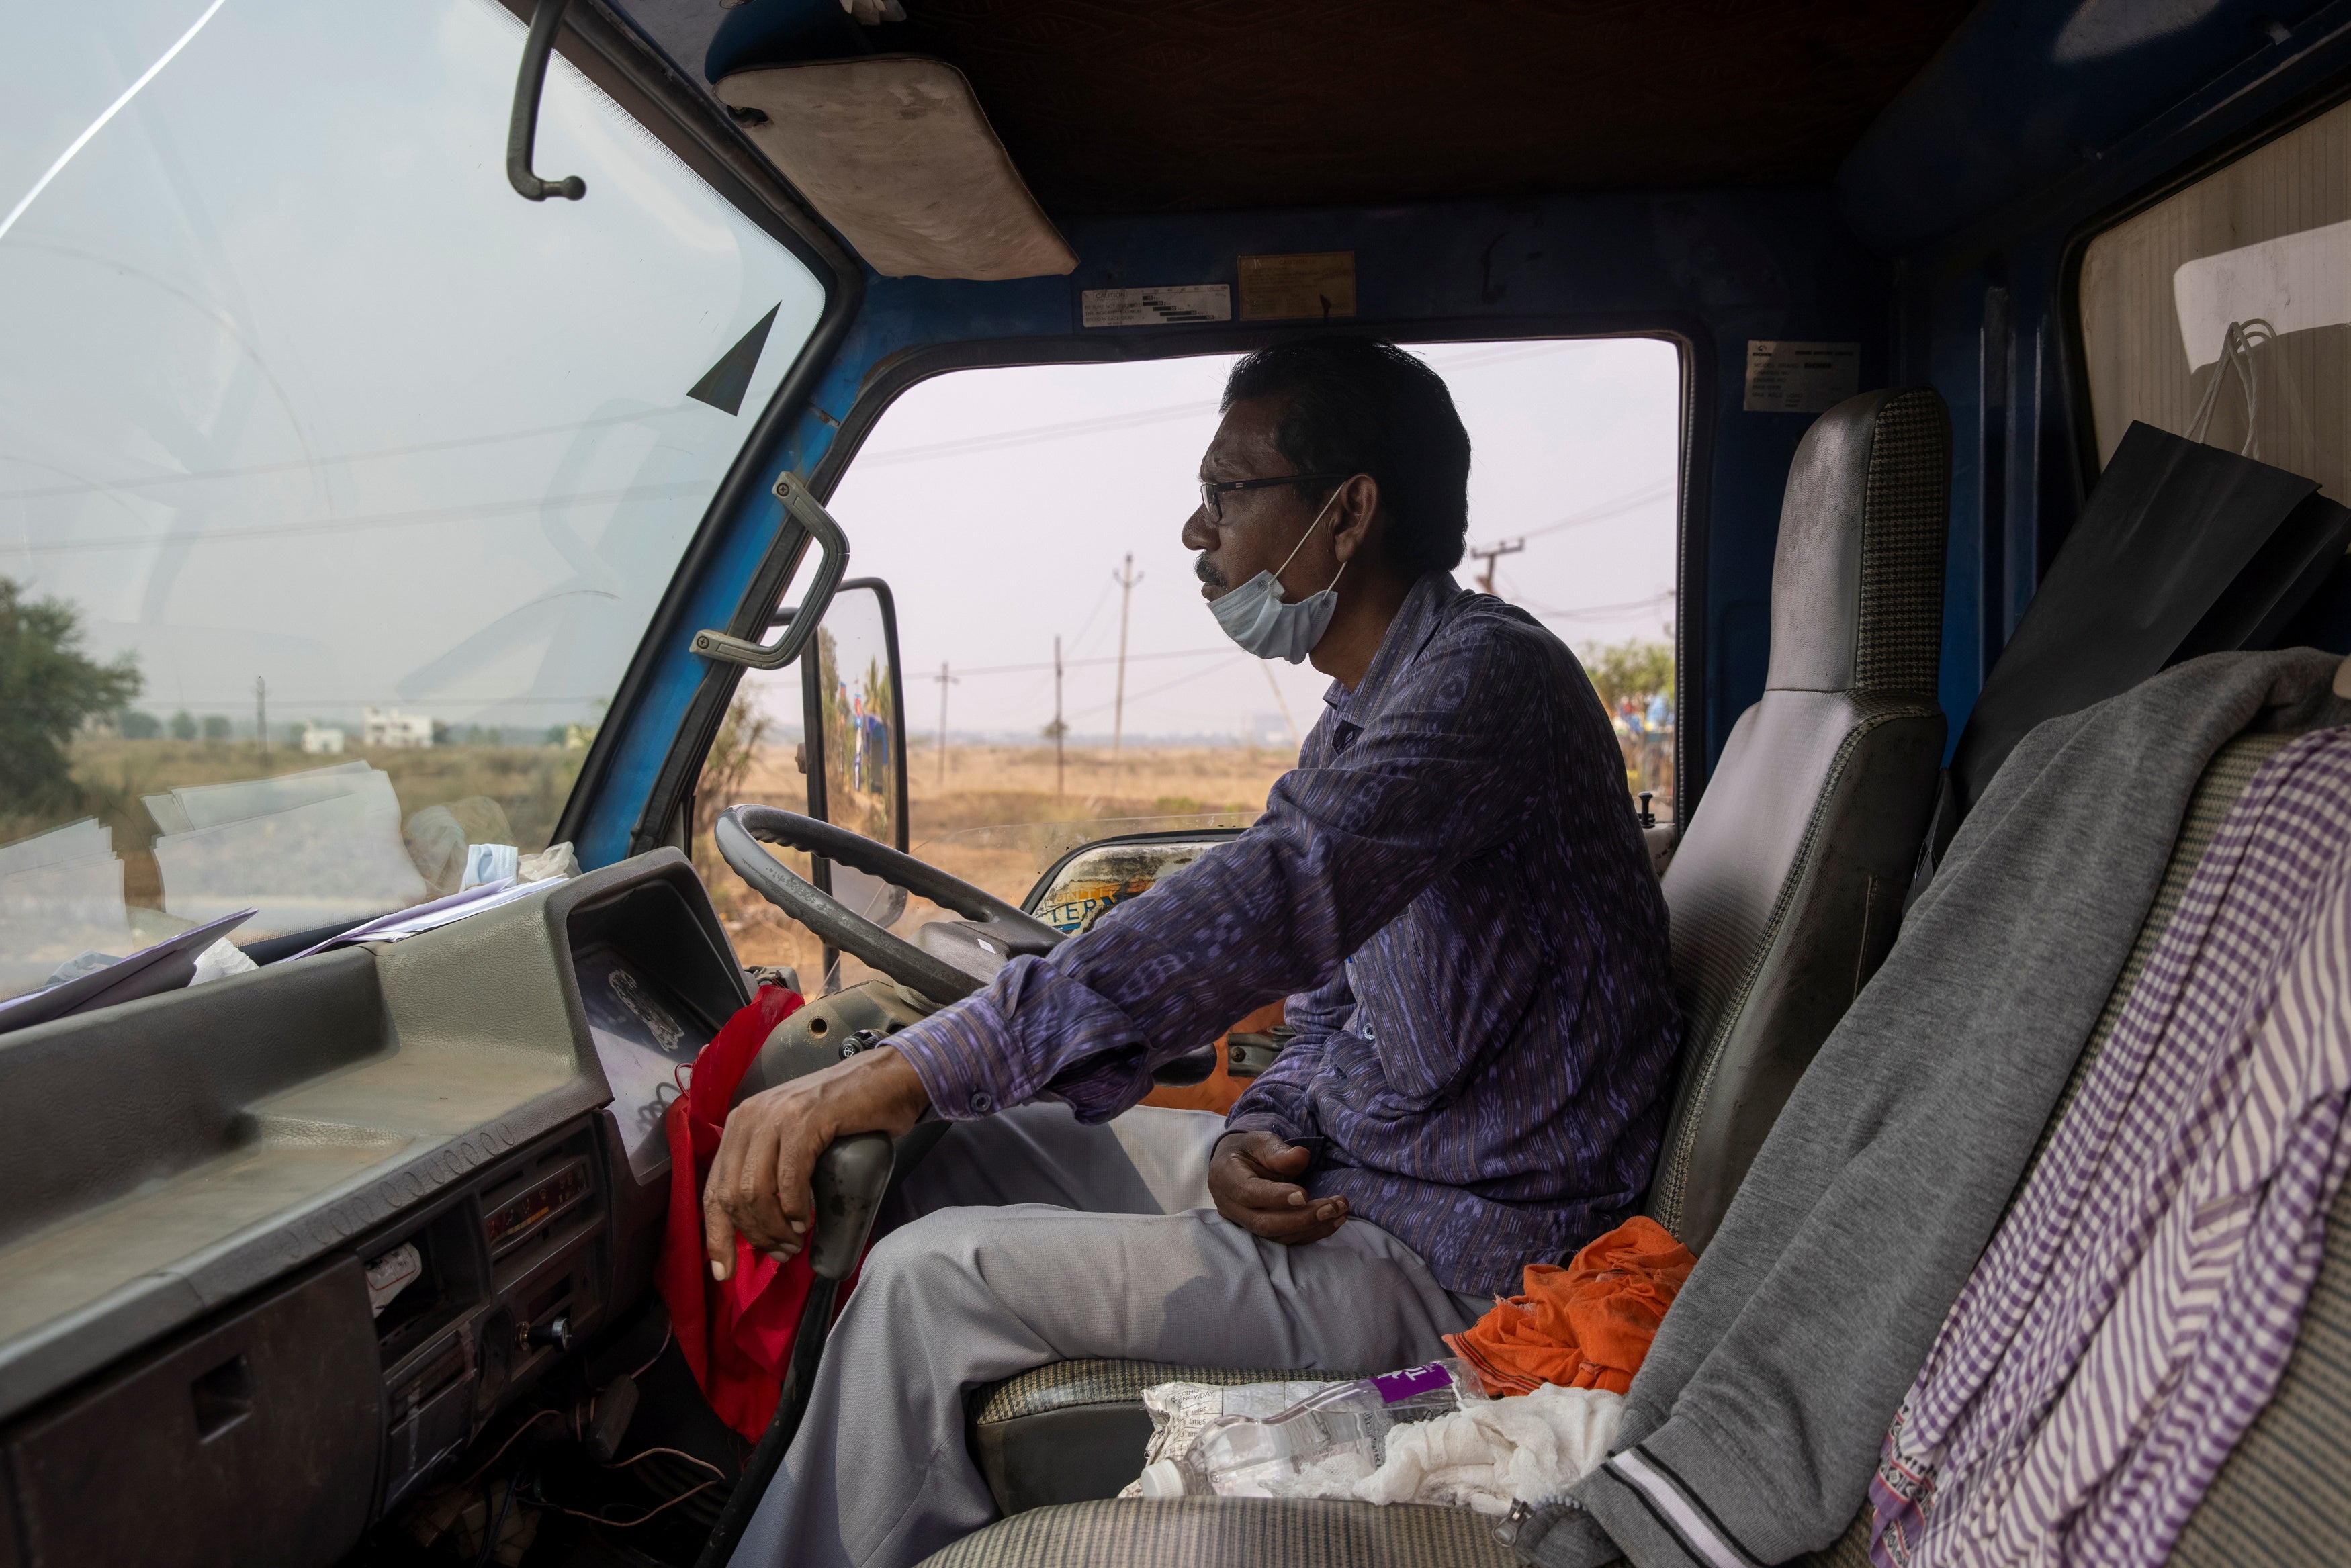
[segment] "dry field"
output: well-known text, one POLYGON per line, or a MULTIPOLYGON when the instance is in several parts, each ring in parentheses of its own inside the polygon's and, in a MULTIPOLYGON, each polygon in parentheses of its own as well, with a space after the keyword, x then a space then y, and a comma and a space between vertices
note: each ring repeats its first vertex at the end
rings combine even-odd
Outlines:
POLYGON ((81 807, 51 820, 13 825, 12 838, 91 814, 112 830, 115 847, 125 862, 125 895, 131 904, 160 909, 162 888, 150 844, 157 830, 140 797, 173 788, 262 778, 362 761, 388 773, 404 814, 478 796, 496 802, 510 826, 513 840, 527 853, 544 848, 586 754, 581 749, 456 744, 423 749, 351 748, 338 755, 306 756, 297 747, 276 742, 266 754, 252 742, 130 741, 77 737, 70 753, 72 777, 84 794, 81 807))
MULTIPOLYGON (((1112 835, 1201 825, 1244 826, 1262 810, 1268 789, 1295 761, 1289 753, 1227 748, 1127 747, 1114 764, 1107 749, 1070 750, 1058 795, 1054 753, 1050 746, 955 745, 947 749, 944 784, 935 745, 917 747, 909 760, 910 838, 914 855, 1018 905, 1048 867, 1076 844, 1112 835)), ((727 870, 704 834, 695 843, 695 856, 744 962, 794 964, 810 984, 816 983, 817 943, 803 929, 780 916, 727 870)), ((761 748, 743 782, 721 805, 748 802, 805 811, 805 784, 790 746, 761 748)), ((941 912, 916 898, 893 927, 902 935, 941 912)), ((852 959, 844 961, 844 983, 863 978, 862 967, 852 959)), ((785 857, 805 868, 805 857, 785 857)))

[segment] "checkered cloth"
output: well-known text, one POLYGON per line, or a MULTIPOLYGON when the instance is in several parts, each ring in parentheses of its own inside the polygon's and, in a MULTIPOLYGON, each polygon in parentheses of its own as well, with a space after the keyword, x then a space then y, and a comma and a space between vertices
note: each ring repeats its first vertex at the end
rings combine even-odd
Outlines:
POLYGON ((1872 1488, 1872 1560, 1885 1568, 1941 1568, 1960 1564, 2160 1564, 2220 1466, 2277 1386, 2322 1256, 2324 1215, 2351 1160, 2344 1114, 2351 1080, 2351 729, 2332 729, 2298 739, 2262 768, 2218 834, 2074 1106, 1952 1309, 1886 1438, 1872 1488))

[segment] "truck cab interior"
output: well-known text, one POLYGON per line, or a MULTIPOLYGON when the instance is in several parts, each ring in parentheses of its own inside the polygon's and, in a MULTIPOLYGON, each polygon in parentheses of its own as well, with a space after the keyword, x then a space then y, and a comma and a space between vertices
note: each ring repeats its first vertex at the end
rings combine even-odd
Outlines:
MULTIPOLYGON (((962 375, 1228 357, 1302 333, 1367 332, 1427 351, 1640 338, 1677 361, 1671 753, 1639 803, 1666 893, 1687 1042, 1646 1212, 1702 1255, 1816 1053, 1905 936, 1905 917, 2019 739, 2197 656, 2309 647, 2350 655, 2351 6, 2232 0, 1752 0, 1745 5, 991 5, 971 0, 444 0, 356 11, 264 0, 144 0, 12 16, 0 82, 0 590, 5 598, 0 904, 0 1564, 724 1564, 772 1477, 884 1194, 946 1127, 841 1141, 820 1164, 813 1275, 767 1436, 746 1438, 704 1400, 654 1286, 673 1195, 670 1111, 701 1048, 772 982, 809 994, 759 1050, 744 1095, 872 1046, 1247 826, 1197 807, 935 853, 911 837, 902 615, 921 562, 859 575, 878 551, 837 497, 900 400, 962 375), (746 693, 801 732, 785 793, 744 784, 746 693), (787 975, 744 937, 760 920, 806 944, 787 975), (157 949, 141 983, 77 963, 157 949)), ((1238 1343, 1226 1367, 1063 1362, 968 1394, 971 1448, 1003 1516, 935 1558, 941 1564, 1516 1564, 1533 1546, 1468 1511, 1339 1502, 1118 1501, 1149 1431, 1143 1386, 1286 1374, 1238 1343)), ((2181 1563, 2351 1561, 2351 1261, 2332 1228, 2283 1376, 2168 1550, 2181 1563)), ((2216 756, 2182 823, 2137 966, 2239 791, 2281 737, 2249 733, 2216 756)), ((1283 1044, 1271 1020, 1244 1019, 1158 1075, 1168 1105, 1262 1071, 1283 1044)), ((1857 1566, 1868 1537, 1849 1531, 1804 1560, 1857 1566)), ((1167 455, 1172 535, 1196 453, 1167 455)), ((1008 551, 1067 549, 1046 522, 1008 551)))

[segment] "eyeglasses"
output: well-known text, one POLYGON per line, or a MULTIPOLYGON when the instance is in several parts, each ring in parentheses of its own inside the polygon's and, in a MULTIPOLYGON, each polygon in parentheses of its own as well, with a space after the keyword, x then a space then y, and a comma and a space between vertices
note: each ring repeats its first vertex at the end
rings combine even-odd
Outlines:
POLYGON ((1339 483, 1353 475, 1298 473, 1287 475, 1228 482, 1202 482, 1199 485, 1201 504, 1213 520, 1220 523, 1222 497, 1227 493, 1305 483, 1339 483))

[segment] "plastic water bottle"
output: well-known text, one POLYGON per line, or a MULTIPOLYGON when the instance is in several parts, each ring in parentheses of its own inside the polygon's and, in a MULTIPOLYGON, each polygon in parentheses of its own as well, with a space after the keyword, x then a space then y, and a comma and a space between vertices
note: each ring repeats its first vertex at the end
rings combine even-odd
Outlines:
POLYGON ((1459 1361, 1447 1358, 1374 1377, 1332 1385, 1270 1417, 1226 1416, 1208 1424, 1181 1458, 1158 1460, 1144 1469, 1140 1487, 1144 1498, 1190 1496, 1268 1497, 1335 1495, 1372 1474, 1384 1459, 1385 1436, 1395 1425, 1447 1415, 1484 1396, 1475 1376, 1459 1361))

